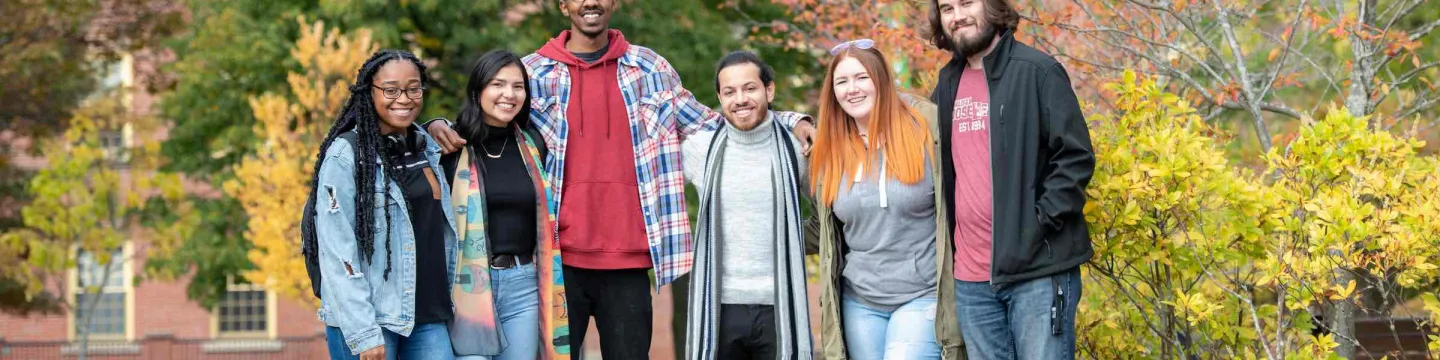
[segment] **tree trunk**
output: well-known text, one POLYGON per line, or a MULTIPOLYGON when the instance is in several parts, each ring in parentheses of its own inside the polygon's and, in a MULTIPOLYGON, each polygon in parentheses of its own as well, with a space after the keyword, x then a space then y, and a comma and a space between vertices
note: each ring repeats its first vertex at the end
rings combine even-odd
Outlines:
MULTIPOLYGON (((1360 32, 1370 28, 1376 28, 1376 0, 1360 0, 1355 6, 1356 23, 1350 32, 1351 47, 1353 58, 1353 69, 1345 102, 1351 116, 1368 116, 1373 108, 1371 92, 1380 61, 1375 52, 1377 44, 1360 36, 1360 32)), ((1339 345, 1336 349, 1336 354, 1343 358, 1356 359, 1358 344, 1356 343, 1355 318, 1359 306, 1351 299, 1346 299, 1333 306, 1330 326, 1339 345)), ((1352 281, 1359 281, 1348 269, 1336 269, 1335 285, 1346 286, 1352 281)), ((1335 6, 1343 14, 1348 1, 1336 1, 1335 6)), ((1378 119, 1371 118, 1368 125, 1373 129, 1377 128, 1378 119)))
MULTIPOLYGON (((1338 345, 1335 350, 1336 354, 1345 359, 1355 359, 1357 346, 1355 334, 1354 318, 1357 308, 1354 302, 1349 299, 1344 299, 1334 304, 1331 309, 1330 322, 1329 326, 1338 345)), ((1335 284, 1344 287, 1355 277, 1348 271, 1344 269, 1336 270, 1335 284)))

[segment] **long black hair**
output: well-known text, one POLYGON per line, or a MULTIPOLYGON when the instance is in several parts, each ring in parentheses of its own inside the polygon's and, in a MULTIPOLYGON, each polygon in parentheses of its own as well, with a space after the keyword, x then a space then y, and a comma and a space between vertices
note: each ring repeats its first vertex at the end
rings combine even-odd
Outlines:
POLYGON ((518 67, 525 82, 525 89, 524 99, 517 105, 522 107, 519 112, 511 122, 511 126, 515 126, 524 130, 529 130, 532 126, 530 118, 530 88, 528 71, 519 57, 510 51, 504 50, 492 50, 482 55, 475 63, 470 74, 466 89, 466 95, 456 123, 456 131, 471 144, 478 144, 485 139, 488 134, 488 129, 483 122, 485 116, 481 107, 477 100, 484 89, 497 75, 503 68, 513 65, 518 67))
MULTIPOLYGON (((319 148, 310 185, 312 198, 317 195, 319 173, 331 145, 338 136, 352 130, 356 132, 356 144, 349 144, 355 148, 354 175, 356 185, 354 230, 359 252, 366 261, 372 261, 375 250, 375 185, 376 167, 380 166, 382 179, 387 185, 393 177, 387 165, 382 163, 382 138, 379 127, 380 116, 376 110, 371 88, 376 74, 382 66, 394 61, 409 61, 419 70, 423 87, 428 81, 425 65, 412 53, 401 50, 382 50, 373 54, 361 67, 357 74, 355 83, 349 87, 351 94, 340 114, 319 148)), ((317 234, 311 216, 309 224, 302 224, 302 252, 309 262, 318 258, 317 234)), ((391 252, 389 206, 385 206, 386 231, 385 242, 387 253, 391 252)), ((392 266, 387 258, 383 276, 387 280, 392 266)))

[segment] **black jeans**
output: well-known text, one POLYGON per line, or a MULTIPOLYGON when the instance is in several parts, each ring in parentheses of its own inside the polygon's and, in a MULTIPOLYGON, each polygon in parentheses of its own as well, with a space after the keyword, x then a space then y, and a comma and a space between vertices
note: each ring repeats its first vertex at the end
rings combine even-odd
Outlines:
MULTIPOLYGON (((774 315, 774 305, 759 305, 721 304, 717 352, 717 360, 770 360, 777 358, 776 347, 776 321, 774 315)), ((809 336, 807 333, 800 336, 809 336)))
POLYGON ((653 315, 648 269, 596 270, 563 266, 570 325, 571 348, 578 359, 583 358, 584 342, 590 321, 590 316, 594 316, 601 346, 601 353, 604 359, 648 359, 651 343, 653 315))

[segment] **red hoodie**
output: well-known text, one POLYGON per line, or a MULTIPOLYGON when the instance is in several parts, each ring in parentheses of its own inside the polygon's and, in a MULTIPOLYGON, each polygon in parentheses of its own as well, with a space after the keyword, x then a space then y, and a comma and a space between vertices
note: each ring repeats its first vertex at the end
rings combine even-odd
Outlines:
POLYGON ((570 52, 565 45, 572 35, 568 30, 548 42, 536 53, 567 65, 571 80, 570 97, 566 115, 569 131, 565 154, 564 189, 558 224, 563 264, 588 269, 632 269, 652 267, 639 194, 629 118, 619 86, 618 61, 626 52, 629 46, 620 31, 611 29, 609 33, 608 49, 597 62, 587 63, 570 52))

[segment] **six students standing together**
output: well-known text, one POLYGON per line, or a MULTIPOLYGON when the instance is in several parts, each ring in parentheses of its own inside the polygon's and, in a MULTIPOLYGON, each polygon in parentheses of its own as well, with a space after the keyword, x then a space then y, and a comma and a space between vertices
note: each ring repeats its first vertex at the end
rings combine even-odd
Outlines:
POLYGON ((1082 288, 1079 267, 1093 255, 1083 215, 1084 191, 1095 164, 1085 121, 1065 70, 1055 59, 1013 39, 1019 17, 1007 0, 931 0, 933 44, 954 54, 928 100, 899 92, 880 43, 860 38, 832 47, 816 117, 772 108, 776 74, 754 53, 732 52, 717 63, 715 82, 720 108, 712 110, 693 97, 665 58, 608 27, 616 0, 561 0, 559 6, 572 25, 528 57, 492 50, 474 64, 459 117, 417 124, 428 82, 423 63, 406 51, 379 51, 358 71, 351 97, 321 147, 301 232, 332 359, 577 359, 593 316, 605 359, 646 359, 651 346, 651 291, 692 273, 685 350, 688 359, 1074 359, 1074 316, 1082 288), (804 255, 820 254, 820 309, 809 309, 804 255), (687 181, 699 191, 698 213, 692 230, 684 196, 687 181), (814 203, 814 217, 800 215, 805 202, 814 203), (810 329, 812 311, 821 316, 820 329, 810 329))

